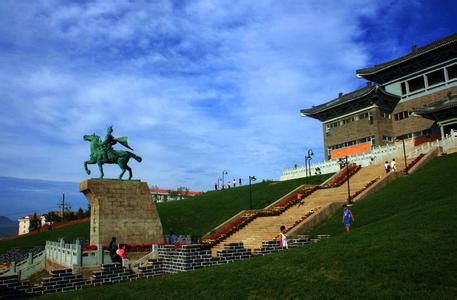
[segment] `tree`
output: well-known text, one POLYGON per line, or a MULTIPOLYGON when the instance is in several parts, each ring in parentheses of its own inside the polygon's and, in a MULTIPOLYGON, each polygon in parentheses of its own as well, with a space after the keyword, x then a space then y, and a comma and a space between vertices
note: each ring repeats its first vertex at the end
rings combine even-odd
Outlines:
POLYGON ((36 215, 36 211, 30 220, 29 223, 29 232, 33 231, 34 230, 38 229, 38 226, 42 224, 39 224, 40 220, 39 221, 37 214, 36 215))
POLYGON ((52 223, 57 223, 61 221, 61 217, 55 212, 53 211, 49 211, 46 215, 45 213, 46 221, 52 223))
POLYGON ((180 199, 188 198, 187 194, 189 191, 189 189, 188 188, 184 186, 181 186, 177 188, 177 194, 178 194, 180 199))
POLYGON ((79 208, 75 215, 76 219, 80 219, 84 218, 85 214, 82 208, 79 208))

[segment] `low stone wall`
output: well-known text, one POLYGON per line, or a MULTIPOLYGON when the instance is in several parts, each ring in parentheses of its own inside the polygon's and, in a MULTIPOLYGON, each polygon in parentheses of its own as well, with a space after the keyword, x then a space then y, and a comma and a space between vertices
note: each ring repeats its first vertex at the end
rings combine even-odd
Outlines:
POLYGON ((353 197, 352 202, 356 202, 362 199, 368 195, 378 191, 386 186, 400 176, 401 176, 401 173, 397 172, 389 172, 388 174, 381 179, 376 182, 354 198, 353 197))
POLYGON ((413 173, 415 172, 427 164, 433 159, 438 156, 439 156, 442 151, 442 149, 441 147, 437 147, 423 156, 414 166, 412 166, 408 173, 413 173))
POLYGON ((333 202, 326 205, 313 214, 309 217, 305 219, 300 223, 298 224, 287 233, 287 236, 296 236, 301 235, 305 233, 310 229, 316 225, 334 215, 341 207, 344 202, 333 202))
MULTIPOLYGON (((27 296, 35 296, 43 294, 76 290, 89 287, 111 284, 126 281, 131 281, 146 278, 150 278, 172 273, 186 272, 205 267, 229 263, 250 258, 253 256, 250 249, 245 249, 243 243, 224 244, 224 249, 218 252, 216 257, 212 257, 210 249, 206 249, 200 245, 185 245, 177 247, 167 245, 159 246, 159 258, 149 259, 146 264, 138 267, 138 272, 134 272, 128 268, 124 268, 119 264, 105 264, 101 266, 100 270, 93 271, 89 278, 84 279, 81 274, 74 274, 72 269, 51 270, 51 277, 43 278, 41 285, 36 285, 32 286, 28 281, 21 281, 17 275, 13 276, 0 276, 0 295, 5 298, 21 298, 27 296)), ((278 241, 264 242, 262 248, 254 251, 257 255, 264 255, 286 250, 280 246, 278 241)), ((302 236, 289 240, 289 248, 303 246, 329 237, 323 235, 313 239, 308 236, 302 236)))

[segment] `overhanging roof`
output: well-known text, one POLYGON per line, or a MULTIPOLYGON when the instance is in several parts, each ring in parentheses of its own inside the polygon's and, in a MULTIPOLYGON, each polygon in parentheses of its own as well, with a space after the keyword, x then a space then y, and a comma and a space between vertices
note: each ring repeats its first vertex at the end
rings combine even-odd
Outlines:
POLYGON ((374 104, 382 106, 388 106, 387 109, 393 109, 400 99, 398 96, 388 93, 382 88, 378 86, 367 86, 347 94, 344 94, 337 98, 323 104, 307 109, 300 110, 301 115, 318 119, 324 122, 332 117, 337 117, 343 110, 354 111, 361 108, 370 106, 374 104), (382 97, 382 103, 380 102, 382 97))
POLYGON ((412 110, 412 116, 418 116, 430 119, 438 122, 450 117, 457 117, 457 97, 453 95, 453 97, 449 95, 447 99, 435 102, 425 107, 412 110))
POLYGON ((356 75, 362 78, 379 83, 383 83, 386 81, 380 76, 384 71, 384 73, 396 68, 399 69, 394 73, 399 74, 407 71, 411 68, 406 68, 405 64, 414 60, 420 60, 429 55, 434 56, 426 60, 434 63, 442 61, 448 58, 448 52, 437 55, 444 48, 453 47, 451 54, 456 58, 457 48, 457 33, 451 35, 422 47, 416 48, 410 53, 401 57, 375 66, 357 70, 356 75), (436 56, 441 56, 441 59, 436 56))

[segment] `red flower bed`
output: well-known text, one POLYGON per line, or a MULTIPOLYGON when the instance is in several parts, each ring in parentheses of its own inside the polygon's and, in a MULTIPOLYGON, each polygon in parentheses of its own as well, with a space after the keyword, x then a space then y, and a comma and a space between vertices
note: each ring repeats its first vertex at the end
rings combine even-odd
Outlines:
POLYGON ((254 211, 250 211, 242 215, 235 219, 227 226, 219 230, 212 233, 206 238, 202 240, 202 244, 212 246, 218 243, 227 238, 234 233, 239 230, 258 217, 269 216, 275 216, 279 215, 291 206, 301 201, 297 194, 302 194, 306 197, 317 189, 317 187, 312 188, 303 189, 296 193, 295 193, 283 199, 279 202, 274 205, 272 209, 254 211))
POLYGON ((353 163, 349 165, 349 170, 346 170, 346 168, 342 169, 331 181, 324 186, 326 188, 333 187, 337 187, 341 185, 346 181, 348 177, 348 172, 350 177, 356 173, 360 168, 360 166, 359 166, 354 163, 353 163))
POLYGON ((379 180, 381 178, 379 177, 371 181, 366 185, 355 193, 356 194, 351 195, 350 199, 354 199, 356 197, 364 191, 369 187, 379 180))
POLYGON ((85 250, 89 251, 90 250, 96 250, 98 249, 97 245, 86 245, 80 248, 84 251, 85 250))
MULTIPOLYGON (((146 243, 144 244, 126 244, 126 251, 129 252, 150 252, 152 249, 152 243, 146 243)), ((84 251, 96 250, 98 249, 97 245, 87 245, 82 247, 83 252, 84 251)), ((173 245, 177 248, 185 245, 189 245, 191 243, 185 242, 180 242, 182 243, 177 243, 173 245)), ((160 243, 155 243, 153 244, 160 245, 170 245, 167 243, 164 242, 160 243)), ((108 246, 103 246, 104 251, 105 250, 109 250, 108 246)))
POLYGON ((405 173, 407 173, 420 159, 424 156, 425 156, 424 154, 420 154, 419 156, 414 159, 411 163, 406 166, 406 168, 402 171, 405 173))

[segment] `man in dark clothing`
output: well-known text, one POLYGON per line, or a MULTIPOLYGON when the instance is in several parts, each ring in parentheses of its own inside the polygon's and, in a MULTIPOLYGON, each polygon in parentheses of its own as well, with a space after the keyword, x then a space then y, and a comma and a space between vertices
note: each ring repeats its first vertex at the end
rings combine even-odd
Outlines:
POLYGON ((111 259, 113 263, 118 262, 122 263, 122 260, 116 252, 118 248, 117 245, 116 241, 116 237, 112 237, 112 239, 109 245, 109 251, 111 259))

